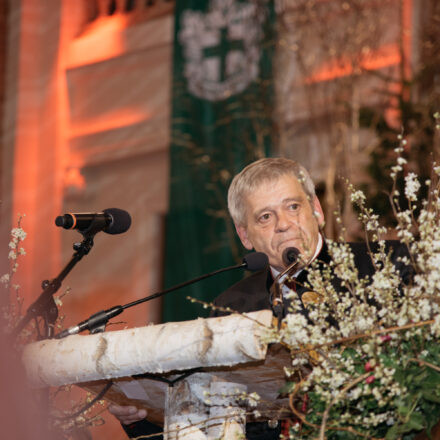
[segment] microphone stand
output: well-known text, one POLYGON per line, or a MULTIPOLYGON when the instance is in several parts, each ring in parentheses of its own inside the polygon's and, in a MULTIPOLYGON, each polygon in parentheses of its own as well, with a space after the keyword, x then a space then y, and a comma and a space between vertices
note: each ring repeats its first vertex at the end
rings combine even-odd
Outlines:
POLYGON ((85 330, 89 330, 91 334, 99 333, 104 331, 108 321, 112 318, 122 313, 126 309, 150 300, 154 299, 181 288, 214 275, 230 270, 246 267, 248 263, 244 262, 241 264, 227 267, 215 271, 181 283, 164 290, 126 304, 114 306, 108 309, 96 313, 92 315, 87 319, 78 324, 63 331, 55 336, 55 339, 60 339, 81 332, 85 330))
POLYGON ((291 274, 298 265, 300 260, 295 259, 286 269, 278 274, 270 288, 270 301, 274 315, 277 321, 279 327, 284 316, 284 307, 282 289, 282 285, 285 283, 280 283, 280 279, 287 274, 291 274))
POLYGON ((307 266, 313 259, 309 259, 306 263, 301 257, 299 250, 294 247, 285 249, 283 253, 283 262, 287 265, 286 269, 278 274, 270 288, 270 301, 274 315, 277 321, 278 327, 281 327, 281 322, 285 314, 282 287, 285 283, 285 280, 299 270, 307 266), (287 276, 281 282, 281 280, 286 274, 287 276))
POLYGON ((36 319, 42 316, 44 323, 44 334, 41 338, 41 336, 37 321, 37 330, 39 335, 39 339, 48 339, 53 337, 54 331, 54 325, 58 317, 58 309, 53 297, 55 293, 59 290, 64 279, 81 259, 90 252, 94 244, 93 240, 96 233, 103 228, 93 222, 87 229, 78 231, 83 235, 84 239, 81 243, 74 243, 73 248, 75 251, 71 259, 58 276, 51 280, 43 280, 42 285, 43 291, 35 302, 30 305, 25 315, 20 321, 11 334, 15 339, 32 319, 36 319))

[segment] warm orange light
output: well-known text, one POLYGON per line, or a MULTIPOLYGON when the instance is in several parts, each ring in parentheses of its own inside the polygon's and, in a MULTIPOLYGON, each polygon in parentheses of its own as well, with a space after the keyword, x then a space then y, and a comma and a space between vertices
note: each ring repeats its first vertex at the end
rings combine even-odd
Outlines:
MULTIPOLYGON (((408 81, 411 77, 412 71, 411 65, 412 53, 412 22, 413 0, 404 0, 403 3, 401 21, 402 19, 402 39, 403 61, 403 69, 404 79, 408 81)), ((404 90, 405 98, 408 99, 410 98, 409 94, 409 90, 404 90)))
POLYGON ((81 172, 80 168, 76 167, 69 167, 66 171, 65 175, 64 184, 65 187, 75 188, 76 189, 81 190, 85 189, 86 184, 85 179, 81 172))
MULTIPOLYGON (((360 69, 365 70, 375 70, 398 64, 401 58, 399 48, 397 44, 382 45, 377 51, 371 51, 366 55, 361 56, 359 64, 360 69)), ((353 61, 344 56, 323 64, 305 80, 305 84, 311 84, 319 82, 328 81, 353 74, 354 70, 353 61)))
POLYGON ((71 138, 73 137, 82 136, 127 126, 133 125, 150 119, 152 115, 144 108, 136 108, 131 107, 127 108, 122 108, 111 112, 107 112, 99 117, 91 118, 75 123, 71 125, 69 134, 71 138))
POLYGON ((85 65, 102 61, 113 58, 116 56, 124 53, 125 44, 121 36, 121 31, 127 27, 127 17, 121 14, 108 17, 102 17, 96 20, 91 28, 82 35, 72 41, 69 48, 68 61, 68 68, 80 67, 85 65))

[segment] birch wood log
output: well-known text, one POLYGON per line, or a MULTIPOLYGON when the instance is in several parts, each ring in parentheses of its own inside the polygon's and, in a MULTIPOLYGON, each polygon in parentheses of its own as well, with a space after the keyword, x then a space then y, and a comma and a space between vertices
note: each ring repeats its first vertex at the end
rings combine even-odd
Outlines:
POLYGON ((247 387, 241 384, 225 382, 214 375, 206 373, 196 373, 191 376, 169 388, 167 393, 165 415, 165 425, 164 436, 165 440, 209 440, 213 439, 234 440, 244 437, 245 433, 246 410, 240 403, 240 396, 247 392, 247 387))
POLYGON ((91 335, 73 335, 61 340, 46 340, 33 343, 25 347, 23 359, 29 381, 34 387, 55 386, 112 378, 123 377, 144 373, 161 373, 184 370, 201 367, 227 366, 265 359, 267 345, 260 340, 262 328, 257 322, 270 327, 272 319, 272 312, 268 310, 248 313, 248 317, 234 314, 224 317, 164 324, 91 335))

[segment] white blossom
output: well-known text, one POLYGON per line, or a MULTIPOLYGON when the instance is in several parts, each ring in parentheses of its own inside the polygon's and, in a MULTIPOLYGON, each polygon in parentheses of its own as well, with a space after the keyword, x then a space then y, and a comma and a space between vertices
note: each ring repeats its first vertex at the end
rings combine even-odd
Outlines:
POLYGON ((358 190, 356 191, 355 191, 350 194, 351 202, 354 203, 358 204, 359 203, 363 203, 366 199, 365 195, 362 191, 358 190))
POLYGON ((405 195, 409 201, 416 201, 417 199, 417 194, 421 186, 416 174, 412 172, 411 172, 406 176, 405 177, 405 195))
POLYGON ((22 241, 26 238, 27 234, 22 228, 13 228, 11 231, 11 236, 16 239, 22 241))
POLYGON ((440 337, 440 314, 439 314, 434 317, 434 322, 431 326, 431 332, 434 336, 439 337, 440 337))

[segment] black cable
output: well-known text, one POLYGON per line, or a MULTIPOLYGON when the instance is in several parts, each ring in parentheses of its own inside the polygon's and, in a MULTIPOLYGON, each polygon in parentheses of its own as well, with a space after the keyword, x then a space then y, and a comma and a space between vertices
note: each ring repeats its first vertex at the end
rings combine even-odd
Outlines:
POLYGON ((150 373, 142 373, 130 376, 136 379, 140 379, 144 378, 152 380, 161 382, 166 383, 170 386, 174 386, 176 383, 186 378, 195 373, 204 371, 201 369, 203 368, 194 368, 180 375, 176 378, 171 380, 164 377, 158 376, 156 374, 150 373))
POLYGON ((73 418, 75 418, 87 410, 94 405, 97 401, 102 399, 103 397, 111 387, 114 383, 110 380, 105 386, 97 395, 94 399, 85 405, 79 410, 74 413, 67 416, 61 417, 52 417, 53 419, 60 420, 65 420, 73 418))

